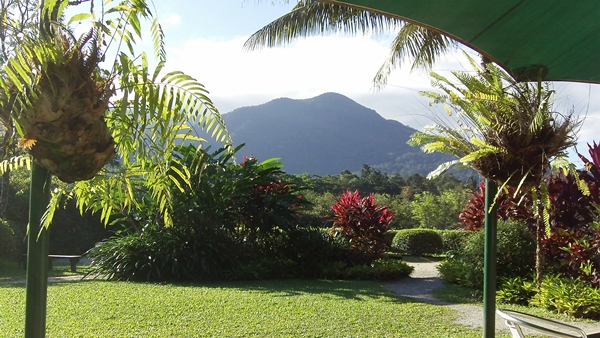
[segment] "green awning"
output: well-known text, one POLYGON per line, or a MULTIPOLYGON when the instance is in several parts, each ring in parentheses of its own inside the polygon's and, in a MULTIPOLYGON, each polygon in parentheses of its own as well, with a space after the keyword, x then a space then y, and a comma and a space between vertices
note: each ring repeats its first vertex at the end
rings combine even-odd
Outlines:
POLYGON ((513 0, 491 1, 459 0, 455 1, 441 0, 321 0, 327 2, 357 7, 390 15, 431 28, 451 37, 472 48, 504 68, 518 80, 536 79, 540 68, 548 81, 600 82, 600 3, 596 1, 534 0, 513 0))

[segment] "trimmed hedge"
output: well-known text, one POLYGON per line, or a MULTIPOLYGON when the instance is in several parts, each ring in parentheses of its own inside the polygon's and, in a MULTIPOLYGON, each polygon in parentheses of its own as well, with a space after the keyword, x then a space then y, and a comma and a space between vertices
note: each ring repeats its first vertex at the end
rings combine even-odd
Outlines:
POLYGON ((463 244, 473 232, 462 230, 441 230, 417 228, 415 229, 408 229, 388 231, 387 236, 393 237, 390 251, 406 254, 415 255, 425 255, 444 254, 450 252, 455 252, 460 251, 463 244))
POLYGON ((411 255, 427 255, 440 254, 444 252, 443 241, 438 231, 430 229, 405 229, 403 230, 398 230, 392 242, 391 251, 411 255))

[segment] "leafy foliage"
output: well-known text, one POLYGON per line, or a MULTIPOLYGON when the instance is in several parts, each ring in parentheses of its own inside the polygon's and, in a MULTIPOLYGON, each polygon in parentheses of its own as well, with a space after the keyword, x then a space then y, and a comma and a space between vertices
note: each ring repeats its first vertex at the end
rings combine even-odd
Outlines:
POLYGON ((546 276, 543 281, 539 293, 531 299, 530 304, 541 307, 574 317, 596 319, 600 318, 600 289, 592 287, 587 282, 576 279, 567 278, 556 276, 546 276))
MULTIPOLYGON (((202 141, 192 136, 193 128, 200 127, 230 148, 231 142, 220 115, 208 97, 204 86, 192 78, 178 71, 163 74, 166 57, 162 30, 145 1, 128 1, 96 5, 92 1, 88 12, 75 14, 67 23, 77 22, 90 27, 90 31, 79 37, 74 36, 59 19, 67 6, 81 5, 81 2, 51 1, 44 2, 43 14, 51 20, 42 30, 34 29, 25 31, 21 42, 3 65, 0 78, 0 113, 3 121, 14 122, 22 144, 28 148, 36 161, 66 181, 78 181, 72 190, 56 192, 50 205, 55 207, 62 196, 76 197, 80 209, 101 212, 103 222, 108 223, 113 213, 125 214, 144 203, 144 199, 153 199, 165 225, 173 224, 171 216, 172 204, 169 182, 177 180, 189 185, 190 174, 187 170, 169 171, 175 160, 173 156, 176 145, 202 141), (148 54, 135 52, 135 41, 142 38, 143 24, 149 22, 157 63, 156 70, 149 69, 148 54), (114 144, 120 165, 117 169, 103 166, 114 154, 114 144), (141 185, 150 192, 146 196, 135 192, 141 185), (116 55, 113 61, 105 59, 110 55, 116 55), (32 127, 41 124, 47 127, 39 129, 32 127), (40 134, 35 130, 53 131, 40 134), (88 134, 81 130, 95 130, 88 134), (93 151, 86 150, 91 145, 93 151)), ((49 210, 44 224, 49 226, 53 212, 49 210)))
POLYGON ((502 186, 506 185, 518 189, 522 186, 528 189, 536 189, 552 160, 566 157, 566 150, 574 144, 574 132, 580 123, 571 113, 563 115, 552 111, 551 106, 552 91, 542 84, 517 83, 512 77, 500 68, 490 63, 480 67, 470 58, 472 66, 478 71, 475 75, 467 72, 452 72, 459 83, 455 83, 438 74, 432 73, 432 85, 441 89, 443 93, 429 92, 423 94, 437 103, 445 104, 446 111, 450 115, 456 114, 459 129, 448 125, 436 124, 425 131, 414 133, 409 142, 413 146, 421 145, 424 152, 442 152, 457 156, 458 160, 441 165, 438 172, 445 170, 450 165, 460 163, 464 166, 471 166, 484 177, 494 181, 502 186))
MULTIPOLYGON (((545 252, 547 261, 550 262, 552 270, 554 271, 573 278, 580 278, 588 282, 597 287, 600 286, 600 233, 597 222, 591 222, 578 228, 576 224, 560 223, 553 227, 551 235, 544 239, 545 252)), ((577 212, 578 208, 573 208, 572 216, 577 212)))
POLYGON ((344 269, 336 269, 335 267, 326 273, 328 277, 338 279, 363 280, 371 280, 392 281, 407 277, 413 272, 414 268, 401 260, 389 259, 376 259, 370 264, 361 264, 343 268, 344 269))
POLYGON ((235 244, 228 236, 214 232, 205 232, 185 227, 155 228, 147 227, 140 232, 114 237, 99 243, 85 254, 90 259, 93 267, 89 274, 97 274, 115 280, 141 281, 206 280, 221 278, 223 268, 233 268, 239 262, 235 244))
MULTIPOLYGON (((516 221, 527 220, 531 220, 533 216, 531 209, 530 199, 515 197, 515 188, 507 188, 506 192, 501 190, 497 195, 495 202, 497 206, 497 215, 502 221, 512 220, 516 221)), ((459 218, 467 230, 476 230, 484 228, 484 220, 486 212, 485 207, 485 182, 480 182, 478 190, 473 190, 470 199, 465 205, 463 211, 459 214, 459 218)))
POLYGON ((547 260, 553 262, 552 266, 553 270, 563 275, 581 279, 596 287, 600 287, 600 228, 598 224, 598 210, 600 179, 600 146, 595 143, 592 145, 588 145, 591 161, 584 156, 579 154, 585 165, 585 170, 581 170, 574 174, 573 173, 554 175, 548 179, 548 190, 551 204, 550 213, 550 220, 552 227, 551 235, 544 242, 547 260), (582 192, 579 181, 585 182, 589 194, 582 192))
POLYGON ((179 148, 180 168, 191 168, 195 179, 190 187, 186 187, 183 193, 178 193, 177 184, 173 187, 177 211, 185 220, 186 224, 195 224, 199 226, 216 226, 232 232, 238 232, 240 236, 255 238, 259 235, 267 235, 277 231, 292 228, 298 220, 298 212, 309 207, 310 203, 301 195, 306 188, 287 180, 285 173, 281 170, 282 164, 276 158, 260 162, 254 157, 245 158, 241 164, 235 164, 232 160, 233 156, 242 146, 238 147, 231 153, 222 148, 211 154, 190 146, 179 148))
POLYGON ((459 251, 463 244, 466 240, 472 233, 471 231, 467 231, 458 229, 460 230, 442 230, 438 231, 442 240, 443 248, 443 252, 448 253, 459 251))
POLYGON ((335 215, 334 218, 332 231, 339 231, 348 239, 352 251, 368 261, 371 259, 380 257, 387 249, 385 238, 385 233, 388 229, 391 220, 394 215, 384 206, 380 206, 375 203, 373 193, 361 199, 357 189, 353 194, 349 191, 344 192, 332 207, 335 215))
POLYGON ((467 193, 463 190, 445 190, 438 196, 426 191, 420 194, 416 194, 413 201, 409 204, 412 210, 413 219, 417 220, 421 228, 448 229, 453 229, 457 228, 459 224, 457 216, 464 205, 467 198, 467 193))
POLYGON ((172 227, 165 227, 162 219, 147 210, 153 208, 147 204, 143 210, 136 211, 130 218, 141 226, 141 231, 118 236, 105 241, 89 251, 88 256, 93 258, 94 273, 106 275, 113 279, 134 280, 196 280, 219 279, 253 279, 299 277, 323 277, 323 262, 343 260, 344 248, 337 245, 331 237, 319 230, 297 227, 297 212, 310 204, 300 193, 304 188, 288 182, 279 162, 272 160, 260 163, 254 158, 247 158, 240 164, 235 164, 232 160, 234 154, 220 149, 213 153, 190 146, 177 148, 177 163, 171 170, 181 170, 188 167, 193 178, 191 187, 176 181, 171 182, 176 219, 172 227))
POLYGON ((529 301, 536 295, 537 291, 536 283, 533 282, 532 278, 517 276, 518 277, 504 278, 500 281, 499 289, 496 293, 496 300, 500 302, 511 304, 528 305, 529 301))
MULTIPOLYGON (((531 235, 523 225, 512 221, 498 223, 497 262, 497 277, 527 276, 532 272, 535 265, 535 243, 531 235)), ((442 278, 456 282, 461 285, 476 288, 482 287, 483 283, 484 239, 484 231, 478 231, 467 237, 460 250, 440 264, 439 270, 442 278)))
MULTIPOLYGON (((570 277, 583 279, 597 286, 599 282, 598 276, 600 269, 600 258, 598 254, 598 239, 600 234, 595 223, 598 216, 596 205, 598 194, 597 167, 597 163, 588 160, 580 154, 584 161, 586 170, 579 170, 574 173, 561 171, 552 174, 545 178, 544 183, 547 187, 548 204, 547 209, 550 227, 543 240, 543 248, 546 262, 553 271, 570 277)), ((536 216, 531 209, 531 195, 526 195, 521 197, 514 193, 514 189, 508 189, 508 193, 500 192, 497 198, 498 210, 498 216, 504 220, 508 219, 527 222, 531 232, 534 233, 536 216)), ((460 217, 468 229, 481 229, 483 225, 484 213, 484 185, 480 184, 480 190, 475 192, 460 217)), ((600 148, 596 144, 589 146, 590 156, 595 159, 600 148)))

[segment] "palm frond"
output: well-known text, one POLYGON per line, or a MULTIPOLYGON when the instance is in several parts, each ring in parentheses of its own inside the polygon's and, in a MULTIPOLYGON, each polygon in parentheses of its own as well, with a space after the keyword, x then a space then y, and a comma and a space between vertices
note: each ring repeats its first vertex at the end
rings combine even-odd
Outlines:
POLYGON ((395 18, 376 13, 335 4, 306 0, 300 0, 290 12, 273 21, 256 32, 244 43, 244 50, 255 50, 265 47, 272 47, 286 45, 299 38, 335 32, 340 32, 353 34, 370 31, 374 33, 389 31, 397 28, 401 21, 395 18))
POLYGON ((574 142, 574 132, 581 122, 573 117, 573 111, 563 115, 551 111, 551 97, 554 92, 544 84, 517 83, 503 70, 492 64, 479 66, 467 55, 472 65, 476 66, 477 73, 461 72, 453 72, 455 82, 436 74, 432 74, 432 84, 443 93, 434 92, 424 93, 436 103, 443 103, 446 109, 450 108, 456 111, 454 115, 469 132, 459 132, 450 127, 444 128, 439 127, 425 135, 418 133, 411 139, 413 144, 419 144, 427 152, 438 151, 456 155, 461 154, 461 162, 470 164, 483 176, 500 184, 518 188, 524 187, 529 189, 538 185, 553 159, 561 157, 574 142), (448 140, 461 140, 455 144, 463 148, 447 146, 448 140))
POLYGON ((411 70, 419 68, 426 70, 430 70, 433 64, 442 56, 447 53, 456 49, 458 45, 455 41, 442 34, 418 25, 410 23, 404 23, 391 44, 389 56, 379 69, 373 80, 375 87, 380 88, 386 84, 390 73, 408 59, 412 61, 411 70))

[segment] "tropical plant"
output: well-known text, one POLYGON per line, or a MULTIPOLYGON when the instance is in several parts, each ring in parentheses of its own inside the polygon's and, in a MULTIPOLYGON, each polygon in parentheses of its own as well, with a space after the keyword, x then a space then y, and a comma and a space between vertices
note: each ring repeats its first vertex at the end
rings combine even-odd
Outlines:
POLYGON ((543 281, 537 295, 530 300, 531 305, 542 307, 563 314, 574 317, 596 319, 600 318, 600 289, 592 287, 585 282, 577 279, 566 278, 559 276, 546 276, 543 281))
MULTIPOLYGON (((494 203, 497 205, 497 214, 500 219, 504 221, 510 220, 523 221, 531 220, 533 216, 531 208, 531 200, 529 196, 522 198, 515 194, 515 189, 509 187, 504 191, 500 191, 497 195, 494 203)), ((480 182, 478 190, 473 190, 470 199, 465 205, 463 210, 459 215, 460 221, 464 224, 464 228, 468 230, 478 230, 484 228, 485 208, 485 182, 480 182)))
MULTIPOLYGON (((54 194, 45 225, 50 223, 52 212, 63 194, 75 196, 81 210, 101 211, 102 219, 107 223, 112 212, 126 212, 140 203, 133 189, 136 184, 143 185, 149 192, 148 197, 156 200, 159 211, 167 225, 172 224, 170 182, 177 179, 189 185, 190 173, 184 170, 177 172, 169 170, 174 159, 172 153, 177 144, 201 141, 192 135, 195 126, 205 129, 221 141, 231 143, 220 115, 208 97, 205 88, 194 79, 180 72, 162 73, 166 59, 163 31, 145 1, 128 1, 98 5, 91 2, 87 12, 76 14, 67 21, 62 20, 67 7, 82 7, 86 2, 44 1, 41 11, 44 23, 41 27, 21 31, 19 43, 0 69, 0 113, 3 122, 13 121, 20 139, 18 143, 30 153, 35 161, 62 180, 68 182, 77 182, 71 192, 59 191, 54 194), (149 56, 135 51, 136 39, 142 39, 143 25, 149 21, 157 67, 153 70, 149 68, 149 56), (89 26, 89 30, 77 38, 67 25, 74 22, 89 26), (116 154, 121 166, 116 170, 112 170, 104 165, 116 154)), ((13 29, 9 23, 3 32, 7 33, 13 29)))
POLYGON ((563 275, 581 279, 590 283, 596 287, 600 287, 600 228, 598 222, 598 204, 600 197, 598 191, 600 184, 600 146, 595 143, 588 145, 591 161, 584 156, 578 153, 579 157, 584 161, 585 169, 572 173, 559 173, 548 178, 548 189, 551 206, 550 211, 551 234, 544 241, 547 260, 552 263, 553 270, 563 275), (584 181, 590 193, 585 195, 578 186, 578 178, 584 181))
MULTIPOLYGON (((575 132, 581 122, 572 111, 565 114, 552 111, 552 90, 540 81, 536 83, 517 83, 507 72, 489 62, 479 66, 467 56, 477 71, 475 75, 462 71, 453 73, 457 80, 457 84, 438 74, 432 73, 432 86, 442 89, 442 93, 432 92, 422 93, 437 103, 443 103, 449 116, 456 113, 458 128, 443 123, 434 125, 421 132, 412 135, 408 143, 414 146, 421 146, 424 152, 438 151, 455 155, 458 159, 442 164, 430 175, 434 176, 456 164, 473 168, 483 177, 503 187, 512 187, 524 195, 531 191, 534 212, 536 216, 537 264, 538 283, 541 283, 543 262, 542 240, 550 228, 548 210, 549 203, 547 189, 541 182, 545 174, 551 167, 551 163, 574 170, 574 165, 567 166, 566 150, 575 144, 575 132)), ((579 185, 584 192, 586 188, 583 183, 579 185)))
POLYGON ((91 249, 86 252, 86 257, 91 259, 91 268, 87 275, 99 276, 113 280, 144 281, 181 281, 221 279, 224 270, 235 269, 240 265, 239 247, 234 239, 222 232, 197 229, 190 227, 157 227, 147 226, 137 233, 121 234, 98 243, 91 249))
POLYGON ((216 227, 229 231, 243 237, 255 238, 260 234, 266 235, 278 231, 284 231, 295 227, 299 217, 298 213, 311 205, 301 193, 308 188, 287 181, 285 173, 281 170, 282 164, 276 158, 260 162, 254 157, 245 157, 241 164, 233 163, 233 156, 243 146, 238 146, 231 153, 222 148, 212 153, 190 146, 177 148, 178 163, 171 170, 178 171, 189 168, 193 178, 191 186, 184 186, 183 182, 173 184, 173 191, 175 211, 180 217, 177 226, 216 227), (177 185, 184 187, 183 191, 178 190, 177 185))
POLYGON ((432 85, 443 92, 425 92, 421 94, 432 99, 432 104, 443 104, 449 116, 455 114, 459 128, 446 124, 436 124, 427 128, 424 132, 416 132, 410 137, 409 144, 415 146, 422 146, 423 151, 430 153, 435 151, 456 155, 458 159, 442 164, 432 175, 438 174, 454 164, 473 167, 480 175, 503 186, 528 189, 537 188, 553 160, 566 162, 566 150, 575 144, 575 131, 581 122, 571 112, 564 114, 552 111, 552 95, 555 93, 544 84, 516 83, 508 73, 491 63, 479 66, 469 57, 470 64, 478 71, 475 75, 462 71, 451 72, 459 82, 454 84, 451 80, 432 72, 432 85))
POLYGON ((378 87, 385 84, 391 71, 407 59, 413 59, 412 68, 429 68, 436 61, 439 56, 457 48, 457 42, 437 32, 418 25, 406 22, 394 17, 379 13, 332 3, 309 0, 299 0, 292 10, 254 33, 244 44, 244 48, 248 50, 254 50, 263 46, 272 47, 286 44, 298 38, 332 32, 356 33, 360 31, 366 33, 374 33, 391 32, 397 34, 390 47, 390 54, 378 71, 373 80, 374 84, 378 87))
MULTIPOLYGON (((597 254, 597 246, 600 233, 595 222, 598 216, 595 201, 598 197, 597 190, 598 183, 593 173, 596 169, 596 163, 589 161, 585 161, 586 165, 584 170, 578 170, 574 173, 570 172, 556 172, 544 178, 543 184, 547 186, 549 204, 547 208, 550 226, 550 230, 542 239, 543 251, 547 265, 553 271, 564 275, 589 281, 593 285, 599 285, 600 258, 597 254), (591 194, 586 194, 580 187, 575 175, 579 175, 579 181, 584 181, 591 194)), ((521 197, 514 193, 514 188, 508 188, 508 193, 500 192, 497 197, 498 215, 503 221, 508 219, 526 222, 531 232, 535 235, 537 218, 531 210, 531 195, 521 197)), ((467 229, 473 230, 483 228, 485 211, 484 202, 485 189, 482 183, 479 191, 474 191, 473 196, 460 216, 467 229)), ((595 144, 589 148, 592 159, 600 148, 595 144)))
POLYGON ((534 282, 529 277, 516 276, 518 277, 502 278, 500 282, 500 289, 497 291, 496 300, 506 303, 511 304, 528 305, 530 300, 537 294, 537 288, 534 282))
POLYGON ((387 250, 389 245, 385 239, 385 235, 393 216, 386 206, 380 206, 375 203, 373 193, 361 199, 358 189, 353 193, 349 191, 344 192, 332 207, 334 213, 332 233, 339 232, 348 239, 352 251, 357 254, 357 259, 369 261, 373 259, 381 257, 387 250))

